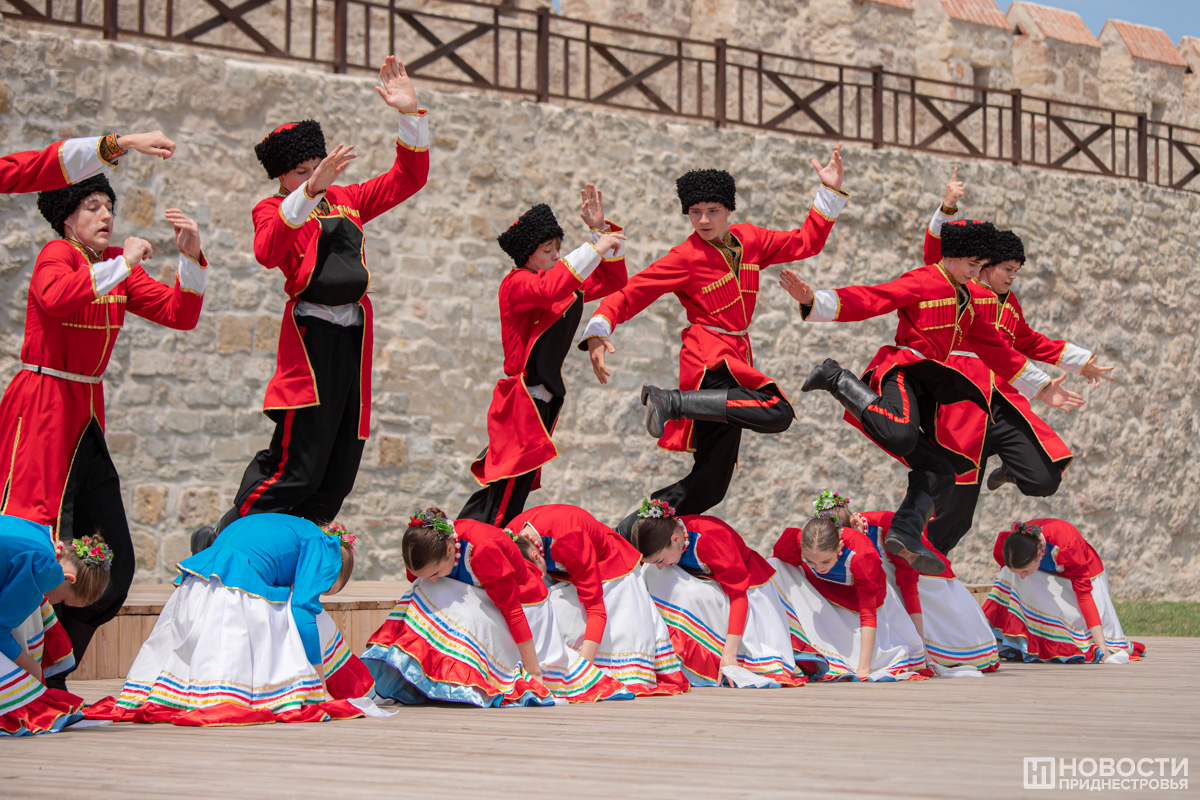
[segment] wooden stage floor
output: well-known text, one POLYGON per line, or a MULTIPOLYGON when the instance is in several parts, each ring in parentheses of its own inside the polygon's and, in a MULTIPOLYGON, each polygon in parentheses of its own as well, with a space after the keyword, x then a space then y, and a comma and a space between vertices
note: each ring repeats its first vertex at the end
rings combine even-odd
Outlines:
MULTIPOLYGON (((1002 665, 998 673, 979 679, 945 679, 911 683, 814 685, 780 690, 699 689, 683 696, 543 709, 482 710, 450 706, 405 707, 391 718, 312 724, 205 729, 123 724, 0 742, 0 797, 228 798, 459 797, 488 798, 741 798, 745 797, 988 798, 1029 797, 1023 786, 1023 757, 1187 758, 1200 769, 1200 639, 1147 637, 1148 659, 1128 666, 1002 665)), ((1200 773, 1187 791, 1035 792, 1033 797, 1200 797, 1200 773)), ((70 687, 91 702, 119 690, 120 680, 76 681, 70 687)))

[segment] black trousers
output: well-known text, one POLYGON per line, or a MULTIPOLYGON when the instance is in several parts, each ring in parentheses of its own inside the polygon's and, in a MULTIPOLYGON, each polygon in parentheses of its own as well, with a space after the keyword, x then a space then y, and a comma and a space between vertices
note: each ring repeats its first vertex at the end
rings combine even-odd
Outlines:
POLYGON ((298 322, 315 377, 320 405, 267 412, 276 426, 268 449, 259 451, 245 470, 233 507, 218 521, 218 532, 238 518, 258 513, 283 513, 305 518, 320 524, 334 520, 353 487, 365 444, 358 436, 360 405, 360 376, 362 327, 343 327, 313 317, 299 317, 298 322))
MULTIPOLYGON (((726 422, 695 421, 693 433, 693 466, 690 472, 680 480, 654 492, 650 498, 667 500, 679 514, 701 514, 722 502, 731 482, 738 455, 742 430, 746 429, 761 433, 780 433, 787 430, 794 418, 793 408, 773 383, 758 391, 741 387, 725 367, 706 373, 700 389, 727 389, 726 422)), ((634 512, 618 524, 617 529, 626 539, 630 537, 636 516, 634 512)))
POLYGON ((118 612, 126 599, 136 567, 135 555, 121 494, 119 477, 109 454, 99 424, 93 419, 86 429, 76 451, 64 492, 58 536, 67 545, 71 539, 99 532, 113 551, 109 585, 96 603, 86 607, 76 607, 59 604, 55 606, 56 613, 71 642, 76 665, 80 664, 96 628, 112 619, 118 612))
POLYGON ((937 515, 928 526, 929 539, 943 554, 948 554, 970 530, 986 470, 987 460, 992 455, 999 456, 1015 480, 1018 489, 1026 496, 1050 496, 1056 493, 1062 479, 1062 469, 1054 464, 1037 442, 1033 429, 1020 413, 1000 393, 994 393, 992 405, 993 422, 988 426, 976 481, 970 484, 956 484, 939 505, 937 515))
MULTIPOLYGON (((473 520, 503 527, 522 512, 532 490, 537 469, 514 477, 495 481, 472 493, 456 518, 473 520)), ((539 415, 547 431, 552 431, 563 403, 563 398, 555 397, 549 402, 533 399, 539 415)), ((486 446, 478 458, 483 458, 487 452, 486 446)))

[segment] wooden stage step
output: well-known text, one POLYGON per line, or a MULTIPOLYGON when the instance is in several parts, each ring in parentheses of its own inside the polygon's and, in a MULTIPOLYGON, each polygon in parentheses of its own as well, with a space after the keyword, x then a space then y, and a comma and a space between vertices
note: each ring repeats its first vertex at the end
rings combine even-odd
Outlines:
MULTIPOLYGON (((132 586, 127 600, 117 617, 97 631, 79 668, 71 676, 71 680, 88 680, 124 678, 139 649, 148 636, 173 588, 172 584, 144 584, 132 586)), ((408 581, 354 581, 339 594, 321 599, 324 607, 339 627, 354 653, 361 654, 368 638, 386 619, 395 602, 409 589, 408 581)), ((981 605, 992 585, 967 585, 981 605)))

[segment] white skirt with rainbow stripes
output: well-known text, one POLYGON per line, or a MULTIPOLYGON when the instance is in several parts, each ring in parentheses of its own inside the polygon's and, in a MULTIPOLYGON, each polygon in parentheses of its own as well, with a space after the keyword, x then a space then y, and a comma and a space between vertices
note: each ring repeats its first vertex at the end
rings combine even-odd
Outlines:
MULTIPOLYGON (((829 601, 812 586, 803 570, 775 558, 769 558, 768 562, 777 570, 776 579, 781 587, 791 615, 789 621, 792 643, 798 654, 813 652, 824 658, 830 668, 819 680, 855 680, 861 645, 860 614, 829 601)), ((918 671, 926 667, 923 643, 897 592, 889 586, 883 606, 878 610, 875 649, 870 662, 870 676, 873 681, 902 680, 920 678, 918 671)))
MULTIPOLYGON (((657 569, 646 565, 642 572, 643 579, 670 632, 672 642, 683 663, 684 673, 693 686, 718 686, 722 680, 720 661, 728 630, 730 601, 718 582, 693 575, 676 565, 657 569)), ((748 610, 745 628, 738 652, 738 665, 778 686, 797 686, 808 681, 795 659, 788 635, 786 607, 775 578, 765 584, 747 590, 748 610)))
MULTIPOLYGON (((226 705, 249 710, 263 710, 278 714, 325 700, 318 674, 308 660, 288 603, 274 603, 222 585, 219 581, 187 576, 167 601, 151 633, 133 663, 115 706, 128 711, 152 704, 184 712, 226 705)), ((330 616, 323 612, 316 618, 323 649, 323 667, 330 696, 334 699, 358 698, 369 694, 372 686, 366 668, 351 652, 330 616)))
POLYGON ((463 703, 483 707, 529 706, 633 698, 633 693, 567 647, 548 599, 524 607, 542 674, 541 684, 532 681, 522 664, 520 654, 503 614, 481 588, 446 577, 432 582, 419 577, 370 640, 362 658, 375 679, 377 694, 409 705, 433 700, 463 703))
MULTIPOLYGON (((682 672, 682 665, 673 648, 668 630, 641 577, 638 567, 625 576, 602 583, 607 622, 594 664, 607 674, 617 679, 636 695, 664 695, 681 693, 689 688, 689 682, 682 672)), ((550 602, 567 646, 577 651, 582 647, 586 628, 586 613, 573 584, 563 581, 553 585, 550 590, 550 602)))

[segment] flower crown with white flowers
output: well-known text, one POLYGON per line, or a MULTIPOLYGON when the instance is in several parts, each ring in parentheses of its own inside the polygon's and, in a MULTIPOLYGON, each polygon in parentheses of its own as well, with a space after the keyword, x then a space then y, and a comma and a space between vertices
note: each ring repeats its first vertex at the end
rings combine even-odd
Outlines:
POLYGON ((820 494, 812 503, 814 510, 815 516, 831 516, 831 512, 836 508, 849 505, 850 501, 835 490, 824 490, 820 494))
POLYGON ((676 516, 676 511, 667 501, 659 499, 644 498, 637 512, 638 518, 671 518, 676 516))
POLYGON ((424 527, 434 529, 437 533, 437 539, 441 541, 454 535, 454 528, 452 523, 447 518, 434 516, 429 514, 425 511, 417 511, 409 520, 408 527, 424 527))

